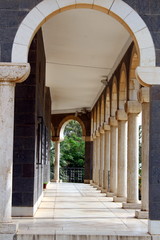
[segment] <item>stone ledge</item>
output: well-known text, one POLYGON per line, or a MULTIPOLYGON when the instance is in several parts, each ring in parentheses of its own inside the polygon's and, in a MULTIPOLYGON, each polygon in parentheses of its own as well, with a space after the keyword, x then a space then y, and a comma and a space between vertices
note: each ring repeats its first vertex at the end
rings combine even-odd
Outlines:
POLYGON ((123 209, 141 209, 141 203, 123 203, 122 206, 123 209))
POLYGON ((12 223, 0 223, 0 234, 15 234, 17 232, 18 228, 18 224, 12 223))
POLYGON ((148 211, 144 211, 140 210, 141 211, 135 211, 135 217, 139 219, 148 219, 149 217, 149 212, 148 211))
POLYGON ((126 199, 126 197, 122 197, 114 196, 113 199, 114 202, 126 202, 127 197, 126 199))

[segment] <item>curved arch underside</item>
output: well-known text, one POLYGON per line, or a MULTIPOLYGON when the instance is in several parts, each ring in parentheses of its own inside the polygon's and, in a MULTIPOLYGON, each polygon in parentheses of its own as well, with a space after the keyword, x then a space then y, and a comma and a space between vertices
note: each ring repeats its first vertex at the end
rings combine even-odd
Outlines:
POLYGON ((52 102, 52 112, 54 113, 79 111, 83 108, 91 109, 93 107, 104 87, 100 81, 108 76, 108 80, 112 75, 130 44, 133 39, 138 54, 139 66, 155 66, 155 51, 152 39, 149 31, 146 25, 137 13, 128 5, 122 1, 116 0, 77 0, 45 0, 40 3, 34 8, 30 12, 25 18, 21 24, 18 30, 14 40, 12 52, 12 62, 28 62, 28 53, 31 42, 38 29, 42 27, 47 62, 46 66, 47 72, 46 76, 47 84, 51 88, 52 102))

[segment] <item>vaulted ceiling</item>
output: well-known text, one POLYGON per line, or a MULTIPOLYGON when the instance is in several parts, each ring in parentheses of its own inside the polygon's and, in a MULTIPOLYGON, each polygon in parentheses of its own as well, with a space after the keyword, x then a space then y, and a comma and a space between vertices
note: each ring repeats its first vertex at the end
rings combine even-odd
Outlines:
POLYGON ((52 99, 52 113, 75 112, 83 108, 92 108, 104 86, 100 81, 111 75, 131 42, 131 39, 129 34, 123 26, 116 20, 104 13, 89 9, 73 9, 61 13, 55 16, 43 25, 43 33, 46 56, 46 85, 50 87, 52 99))

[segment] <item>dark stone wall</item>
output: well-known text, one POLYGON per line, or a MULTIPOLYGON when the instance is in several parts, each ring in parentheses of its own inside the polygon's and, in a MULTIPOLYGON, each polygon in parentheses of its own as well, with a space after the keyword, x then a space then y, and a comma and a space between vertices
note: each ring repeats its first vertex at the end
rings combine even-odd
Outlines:
POLYGON ((84 179, 87 180, 91 180, 92 178, 93 162, 93 142, 91 141, 86 141, 85 144, 85 170, 84 179))
POLYGON ((159 125, 160 121, 160 86, 152 86, 150 90, 151 97, 150 108, 150 140, 149 167, 149 219, 154 220, 160 220, 160 129, 159 125))
POLYGON ((160 66, 160 1, 158 0, 146 0, 142 1, 138 0, 123 0, 134 9, 137 11, 137 12, 142 18, 148 27, 151 33, 155 46, 156 50, 157 62, 157 66, 160 66))
POLYGON ((39 30, 32 42, 29 54, 29 61, 31 65, 31 74, 25 82, 16 85, 15 96, 15 121, 14 134, 13 179, 13 206, 33 206, 37 201, 43 190, 43 181, 44 167, 49 169, 49 163, 50 131, 51 109, 51 101, 49 88, 45 89, 45 57, 42 34, 41 30, 39 30))

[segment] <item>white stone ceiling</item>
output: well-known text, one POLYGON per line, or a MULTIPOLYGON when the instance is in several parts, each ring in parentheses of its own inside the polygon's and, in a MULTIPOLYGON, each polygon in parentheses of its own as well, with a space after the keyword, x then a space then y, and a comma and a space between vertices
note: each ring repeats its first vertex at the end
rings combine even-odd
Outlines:
POLYGON ((55 16, 43 25, 43 33, 46 56, 46 86, 49 86, 51 90, 52 102, 52 112, 55 113, 75 111, 85 107, 86 108, 92 108, 92 107, 103 88, 101 81, 104 77, 102 76, 107 76, 111 74, 117 63, 117 59, 119 59, 126 49, 131 40, 129 34, 120 23, 111 17, 105 14, 94 10, 86 9, 73 9, 61 13, 55 16))

